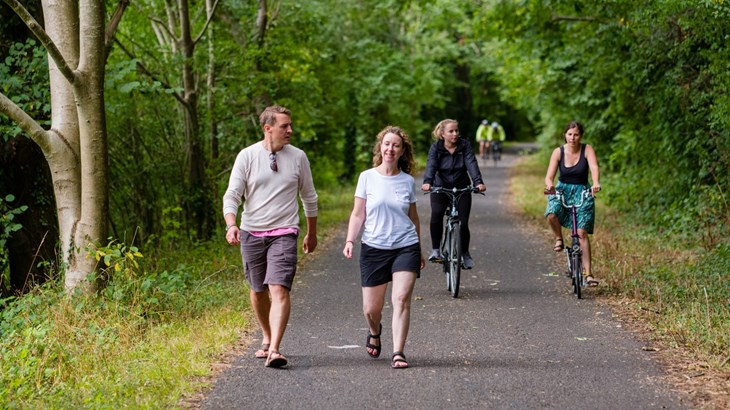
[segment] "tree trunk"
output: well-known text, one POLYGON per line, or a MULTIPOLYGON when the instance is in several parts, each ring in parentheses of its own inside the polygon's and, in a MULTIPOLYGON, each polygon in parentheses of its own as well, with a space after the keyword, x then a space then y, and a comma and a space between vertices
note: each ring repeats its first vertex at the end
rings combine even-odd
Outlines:
MULTIPOLYGON (((28 136, 40 146, 51 170, 58 215, 62 262, 66 268, 65 287, 70 290, 79 286, 96 267, 96 259, 87 257, 88 245, 101 243, 107 239, 108 176, 105 110, 103 95, 105 44, 104 22, 105 10, 103 0, 82 0, 75 2, 64 0, 43 0, 42 5, 46 26, 44 31, 16 0, 3 0, 16 11, 49 52, 49 73, 51 93, 51 130, 45 130, 6 97, 0 93, 0 110, 18 124, 28 136)), ((96 286, 88 286, 92 291, 96 286)))
POLYGON ((186 140, 188 172, 186 185, 187 219, 195 230, 199 239, 206 239, 210 237, 212 225, 212 210, 208 199, 211 192, 205 176, 206 163, 199 134, 198 103, 198 97, 193 64, 194 53, 196 44, 192 38, 188 5, 188 0, 179 0, 180 32, 180 39, 179 44, 183 59, 182 73, 183 87, 183 95, 184 133, 186 140))

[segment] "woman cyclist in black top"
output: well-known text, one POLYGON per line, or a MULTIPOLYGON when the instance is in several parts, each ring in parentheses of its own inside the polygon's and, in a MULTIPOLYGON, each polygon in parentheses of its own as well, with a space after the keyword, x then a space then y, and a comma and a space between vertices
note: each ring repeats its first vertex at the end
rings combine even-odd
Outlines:
MULTIPOLYGON (((546 191, 552 191, 557 188, 562 191, 567 203, 580 203, 583 190, 590 190, 592 195, 583 202, 583 206, 577 209, 577 230, 579 237, 581 249, 585 256, 583 260, 586 283, 590 286, 597 286, 599 282, 594 279, 591 269, 591 252, 589 234, 593 234, 595 211, 593 196, 601 190, 599 175, 599 168, 596 155, 592 146, 580 143, 585 129, 581 123, 572 120, 566 127, 564 135, 565 144, 555 149, 552 154, 545 179, 546 191), (559 169, 558 187, 553 185, 555 176, 559 169), (588 176, 590 170, 592 186, 588 184, 588 176)), ((571 228, 571 212, 563 207, 558 197, 554 195, 549 195, 545 215, 555 238, 554 251, 561 252, 564 246, 561 226, 571 228)))
MULTIPOLYGON (((457 120, 445 119, 438 123, 433 131, 434 142, 430 148, 422 187, 422 191, 429 191, 432 185, 447 188, 463 188, 473 184, 480 192, 484 192, 486 188, 483 182, 476 157, 469 142, 460 137, 457 120)), ((439 249, 443 230, 443 220, 446 209, 451 200, 444 194, 430 194, 431 212, 430 230, 432 242, 432 250, 428 261, 435 262, 443 259, 439 249)), ((464 269, 471 269, 475 266, 469 252, 470 234, 468 223, 472 200, 471 195, 462 195, 458 204, 459 218, 462 226, 461 235, 464 269)))

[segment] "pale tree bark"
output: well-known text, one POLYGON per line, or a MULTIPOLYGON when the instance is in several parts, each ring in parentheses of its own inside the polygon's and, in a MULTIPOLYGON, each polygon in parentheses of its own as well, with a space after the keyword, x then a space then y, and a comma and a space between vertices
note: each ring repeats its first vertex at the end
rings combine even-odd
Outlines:
POLYGON ((96 268, 96 259, 87 257, 88 244, 100 244, 106 240, 108 205, 108 153, 104 102, 105 28, 104 0, 42 0, 42 6, 46 28, 42 28, 17 0, 4 0, 24 21, 48 51, 51 98, 51 128, 47 131, 4 95, 0 93, 0 111, 16 122, 25 133, 40 146, 51 170, 58 217, 62 260, 65 270, 65 286, 69 291, 85 283, 87 290, 94 290, 96 284, 84 281, 96 268))

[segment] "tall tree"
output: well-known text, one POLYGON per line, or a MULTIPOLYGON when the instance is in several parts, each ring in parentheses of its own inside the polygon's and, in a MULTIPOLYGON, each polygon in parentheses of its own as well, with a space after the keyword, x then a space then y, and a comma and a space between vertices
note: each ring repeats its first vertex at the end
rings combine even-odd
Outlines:
MULTIPOLYGON (((176 1, 166 1, 164 5, 165 19, 151 17, 151 23, 159 44, 169 52, 170 60, 178 63, 181 87, 176 88, 166 83, 168 89, 173 90, 172 95, 178 103, 182 112, 186 154, 186 170, 184 196, 185 212, 188 223, 196 233, 199 239, 206 239, 211 236, 213 227, 213 210, 210 205, 210 198, 213 192, 210 181, 206 177, 207 162, 200 128, 198 71, 194 64, 196 48, 204 36, 211 23, 220 0, 205 3, 205 21, 197 34, 193 33, 193 20, 190 15, 190 0, 178 0, 176 1)), ((160 76, 152 72, 153 69, 140 60, 138 63, 144 72, 156 81, 160 76)), ((126 47, 122 47, 131 58, 138 58, 126 47)))
POLYGON ((16 0, 4 0, 26 24, 48 52, 51 101, 51 128, 46 130, 7 96, 0 92, 0 112, 8 116, 41 148, 51 171, 58 216, 62 261, 65 266, 65 287, 71 290, 80 285, 95 268, 97 260, 87 257, 87 245, 105 240, 107 232, 108 192, 108 157, 106 135, 104 95, 105 37, 105 9, 103 0, 58 1, 46 0, 42 2, 45 27, 41 27, 31 14, 16 0))

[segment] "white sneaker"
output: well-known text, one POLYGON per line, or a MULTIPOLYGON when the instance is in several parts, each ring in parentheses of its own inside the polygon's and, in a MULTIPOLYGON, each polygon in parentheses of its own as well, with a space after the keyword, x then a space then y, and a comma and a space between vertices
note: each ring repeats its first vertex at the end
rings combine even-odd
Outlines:
POLYGON ((433 249, 428 259, 430 263, 431 262, 434 263, 438 263, 442 262, 443 257, 441 254, 439 249, 433 249))

